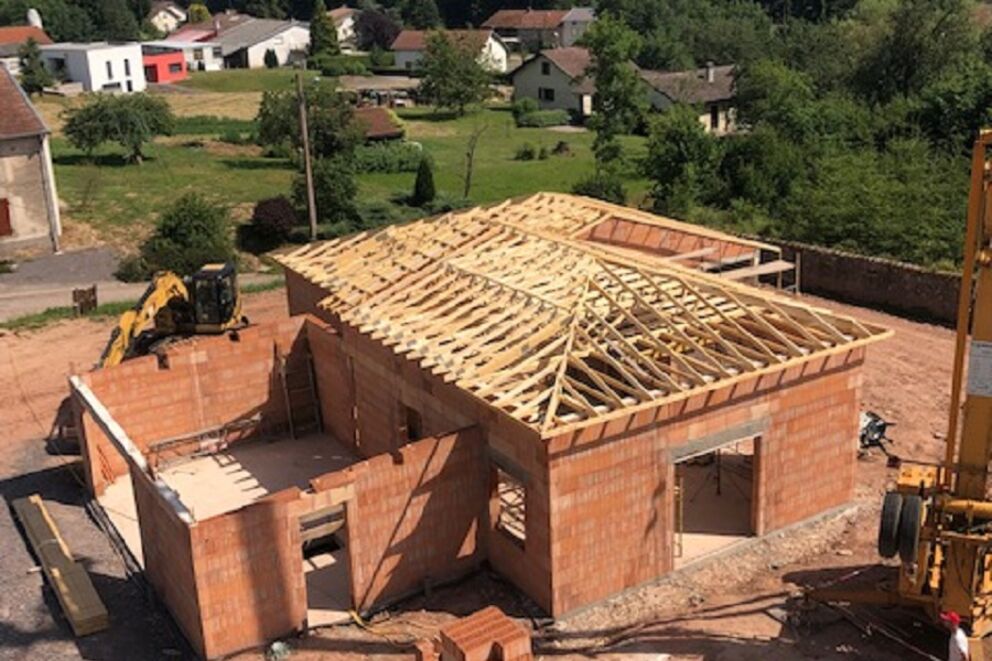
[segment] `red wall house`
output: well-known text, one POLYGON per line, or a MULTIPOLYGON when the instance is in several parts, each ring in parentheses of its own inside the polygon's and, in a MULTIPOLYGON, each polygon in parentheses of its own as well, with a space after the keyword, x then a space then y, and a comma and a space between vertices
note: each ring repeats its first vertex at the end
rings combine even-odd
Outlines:
POLYGON ((142 57, 146 80, 151 83, 171 83, 188 78, 188 72, 184 54, 180 49, 172 52, 149 54, 145 53, 142 57))

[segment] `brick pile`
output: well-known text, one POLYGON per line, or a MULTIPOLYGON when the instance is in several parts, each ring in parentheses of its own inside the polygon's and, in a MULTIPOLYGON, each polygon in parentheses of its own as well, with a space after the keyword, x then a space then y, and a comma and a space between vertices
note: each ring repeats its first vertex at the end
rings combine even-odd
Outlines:
POLYGON ((490 606, 441 628, 440 633, 440 661, 529 661, 533 659, 529 632, 524 626, 508 617, 497 607, 490 606))

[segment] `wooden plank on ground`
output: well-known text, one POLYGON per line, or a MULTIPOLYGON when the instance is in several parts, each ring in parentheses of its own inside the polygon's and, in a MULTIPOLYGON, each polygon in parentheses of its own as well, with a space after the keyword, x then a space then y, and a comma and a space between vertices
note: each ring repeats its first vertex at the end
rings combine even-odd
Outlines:
POLYGON ((42 564, 42 568, 76 636, 84 636, 105 629, 109 626, 109 618, 105 607, 99 597, 85 568, 74 560, 69 549, 38 494, 13 501, 13 508, 23 527, 36 556, 42 564))

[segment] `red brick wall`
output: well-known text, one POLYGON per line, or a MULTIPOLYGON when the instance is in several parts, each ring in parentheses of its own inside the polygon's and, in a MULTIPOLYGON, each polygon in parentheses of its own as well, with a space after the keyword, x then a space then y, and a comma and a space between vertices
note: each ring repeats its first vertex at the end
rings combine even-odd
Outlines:
POLYGON ((190 526, 180 519, 172 508, 161 496, 149 477, 142 472, 132 468, 131 477, 139 522, 144 561, 144 574, 158 596, 166 606, 193 647, 199 650, 203 650, 203 632, 193 564, 190 526))
POLYGON ((745 244, 703 236, 686 231, 661 227, 651 224, 622 219, 613 218, 596 225, 584 238, 591 241, 635 249, 662 256, 696 251, 703 248, 713 247, 715 251, 705 256, 705 260, 717 260, 753 253, 756 249, 745 244))
POLYGON ((335 316, 330 312, 318 307, 318 303, 327 296, 327 292, 321 287, 314 284, 293 270, 284 267, 289 315, 310 314, 326 322, 331 323, 335 322, 335 316))
POLYGON ((339 441, 357 450, 355 418, 354 382, 352 377, 350 361, 342 349, 339 335, 328 325, 322 322, 311 320, 305 325, 306 333, 313 358, 314 372, 320 400, 321 413, 325 431, 332 435, 339 441))
POLYGON ((191 529, 191 544, 196 585, 203 628, 203 655, 213 658, 263 644, 303 627, 307 610, 299 522, 289 514, 289 503, 299 491, 289 490, 230 513, 197 522, 191 529))
MULTIPOLYGON (((87 373, 81 376, 142 452, 155 441, 193 433, 261 413, 263 429, 280 429, 286 426, 285 404, 275 360, 275 347, 289 356, 290 369, 299 368, 306 350, 306 338, 302 328, 305 316, 274 323, 255 326, 238 332, 239 341, 232 341, 228 336, 198 337, 167 349, 167 366, 160 367, 156 356, 148 356, 127 361, 120 365, 87 373)), ((127 467, 113 446, 88 415, 82 415, 82 444, 87 476, 94 494, 102 493, 108 481, 126 473, 127 467)))
POLYGON ((356 606, 363 610, 420 589, 427 576, 436 581, 454 577, 475 567, 485 556, 481 536, 485 523, 488 484, 484 445, 478 429, 473 428, 438 438, 429 438, 404 446, 399 452, 403 462, 398 464, 388 455, 375 457, 347 469, 354 474, 355 498, 348 502, 346 511, 352 590, 356 606))
POLYGON ((672 569, 674 469, 669 453, 678 446, 756 421, 766 421, 758 448, 756 531, 760 535, 821 513, 851 500, 854 491, 855 447, 863 349, 856 350, 706 395, 556 437, 550 440, 551 559, 553 571, 553 596, 550 612, 557 616, 661 576, 672 569))

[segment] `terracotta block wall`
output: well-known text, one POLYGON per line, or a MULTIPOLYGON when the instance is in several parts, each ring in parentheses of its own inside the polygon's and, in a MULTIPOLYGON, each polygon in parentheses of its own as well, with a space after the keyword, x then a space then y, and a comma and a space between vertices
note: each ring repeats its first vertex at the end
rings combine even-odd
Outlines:
POLYGON ((355 415, 355 400, 350 360, 342 349, 340 337, 330 326, 322 322, 311 320, 306 326, 306 333, 313 358, 314 373, 320 400, 321 413, 324 429, 339 441, 357 450, 355 415))
POLYGON ((352 591, 356 607, 363 610, 385 603, 422 588, 424 579, 440 580, 453 578, 476 567, 486 554, 482 540, 488 494, 484 442, 477 427, 438 438, 429 438, 404 446, 399 452, 402 463, 395 463, 390 455, 379 456, 345 470, 354 474, 355 498, 347 503, 346 511, 352 591))
POLYGON ((318 303, 327 296, 327 292, 321 287, 314 284, 293 270, 283 267, 286 283, 289 315, 293 316, 304 314, 310 314, 326 322, 332 322, 336 319, 333 314, 319 307, 318 303))
POLYGON ((197 595, 190 526, 179 518, 170 505, 162 499, 151 479, 144 473, 132 467, 130 471, 139 522, 144 561, 144 575, 161 601, 165 604, 194 649, 203 650, 204 642, 200 608, 197 595))
POLYGON ((203 635, 202 653, 208 658, 223 656, 246 648, 265 644, 275 638, 302 629, 306 616, 306 602, 299 523, 289 512, 290 503, 300 494, 294 488, 232 512, 196 522, 191 529, 191 548, 203 635))
MULTIPOLYGON (((290 369, 300 368, 307 350, 306 337, 302 330, 305 316, 252 327, 238 332, 238 342, 225 335, 191 339, 166 350, 167 361, 161 366, 156 355, 136 358, 110 368, 95 370, 81 376, 142 452, 146 452, 152 442, 198 432, 256 414, 262 414, 262 429, 281 429, 286 425, 285 402, 276 367, 275 348, 289 356, 290 369)), ((126 464, 96 424, 80 412, 83 433, 81 446, 89 485, 94 494, 102 493, 107 483, 127 472, 126 464)))
POLYGON ((746 244, 698 235, 692 233, 624 219, 612 218, 597 225, 582 238, 594 242, 604 243, 639 250, 661 256, 691 252, 705 248, 714 247, 714 251, 704 257, 712 261, 754 253, 756 249, 746 244))
POLYGON ((654 579, 672 570, 674 498, 674 460, 672 453, 698 439, 717 437, 734 429, 760 429, 747 437, 759 436, 756 476, 755 533, 763 534, 842 505, 853 498, 858 407, 864 349, 855 350, 672 404, 550 439, 551 554, 553 575, 553 600, 549 610, 555 617, 654 579))

